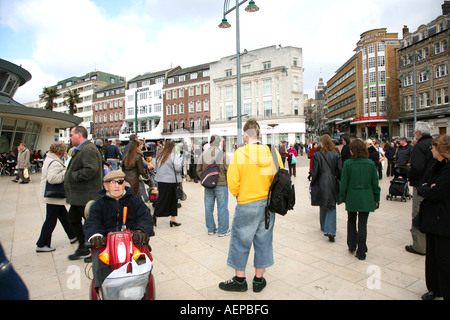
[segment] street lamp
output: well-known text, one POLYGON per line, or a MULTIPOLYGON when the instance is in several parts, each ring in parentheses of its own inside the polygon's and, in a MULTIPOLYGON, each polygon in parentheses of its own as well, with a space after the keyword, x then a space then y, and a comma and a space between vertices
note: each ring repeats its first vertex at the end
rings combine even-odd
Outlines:
MULTIPOLYGON (((412 53, 409 59, 412 60, 413 64, 413 97, 414 117, 414 131, 416 126, 417 118, 417 101, 416 103, 417 97, 417 90, 416 75, 416 71, 425 70, 427 75, 432 74, 429 70, 428 62, 424 59, 427 65, 427 66, 422 68, 416 69, 416 60, 418 56, 422 58, 423 57, 415 53, 412 53)), ((404 71, 403 73, 409 73, 409 71, 404 71)), ((404 78, 403 74, 399 78, 404 78)))
MULTIPOLYGON (((219 24, 219 28, 230 28, 231 26, 226 19, 226 15, 230 13, 234 10, 236 10, 236 50, 237 72, 237 145, 239 146, 242 142, 242 134, 241 95, 241 81, 240 58, 240 44, 239 11, 239 7, 243 4, 249 0, 244 0, 240 2, 236 0, 236 4, 233 8, 229 9, 230 0, 225 0, 224 5, 223 18, 221 23, 219 24)), ((245 11, 250 12, 255 12, 259 10, 259 6, 256 6, 255 1, 251 0, 248 5, 245 9, 245 11)))

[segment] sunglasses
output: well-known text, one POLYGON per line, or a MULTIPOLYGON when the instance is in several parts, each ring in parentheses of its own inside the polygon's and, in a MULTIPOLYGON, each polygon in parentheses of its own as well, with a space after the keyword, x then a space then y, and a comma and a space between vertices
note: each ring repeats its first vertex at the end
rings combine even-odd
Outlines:
POLYGON ((116 184, 121 185, 126 181, 124 180, 113 180, 111 181, 107 181, 107 183, 111 184, 118 183, 116 184))

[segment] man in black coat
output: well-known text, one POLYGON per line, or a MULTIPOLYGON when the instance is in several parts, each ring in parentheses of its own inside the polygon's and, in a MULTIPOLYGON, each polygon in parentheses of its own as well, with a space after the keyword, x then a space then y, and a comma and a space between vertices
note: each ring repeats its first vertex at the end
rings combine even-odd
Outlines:
POLYGON ((88 201, 99 199, 98 191, 102 188, 102 175, 103 171, 102 164, 102 157, 96 146, 89 140, 87 139, 88 135, 86 128, 82 126, 76 126, 71 129, 70 134, 70 139, 72 144, 75 148, 65 174, 64 182, 64 186, 66 194, 66 202, 71 205, 68 214, 69 221, 79 243, 78 248, 74 254, 69 255, 69 260, 74 260, 90 256, 90 251, 84 245, 85 238, 83 232, 83 226, 84 210, 88 201))
MULTIPOLYGON (((153 219, 148 208, 141 198, 137 197, 132 188, 125 186, 124 173, 120 170, 109 172, 104 178, 104 190, 100 191, 101 198, 96 201, 91 207, 89 215, 84 225, 84 231, 87 241, 91 243, 94 247, 101 247, 105 244, 108 233, 120 231, 123 223, 123 208, 127 206, 127 213, 126 226, 132 233, 133 241, 140 246, 144 246, 148 244, 149 236, 153 236, 153 219)), ((99 287, 103 282, 107 275, 111 272, 110 268, 98 260, 98 250, 96 250, 92 260, 92 264, 95 282, 95 287, 99 287)))
MULTIPOLYGON (((408 178, 413 189, 412 214, 412 218, 416 217, 419 211, 420 204, 424 198, 418 195, 417 190, 421 185, 425 175, 429 172, 430 168, 434 165, 436 160, 433 157, 431 150, 432 138, 430 134, 431 130, 430 125, 425 122, 417 122, 415 128, 414 134, 417 141, 411 152, 410 163, 410 168, 408 172, 408 178)), ((413 243, 404 247, 409 252, 424 255, 426 251, 426 235, 412 225, 411 228, 411 232, 413 243)))

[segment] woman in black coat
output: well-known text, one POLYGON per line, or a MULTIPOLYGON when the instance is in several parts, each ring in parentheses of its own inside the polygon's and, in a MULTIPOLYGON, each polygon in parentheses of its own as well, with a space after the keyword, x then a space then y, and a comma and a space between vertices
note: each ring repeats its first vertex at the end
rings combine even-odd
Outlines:
POLYGON ((429 291, 421 297, 425 300, 432 300, 436 297, 443 296, 445 300, 450 300, 450 199, 449 195, 450 185, 450 135, 441 135, 440 137, 433 139, 431 148, 433 155, 437 162, 425 178, 423 183, 418 189, 418 194, 424 198, 420 206, 418 217, 414 222, 426 236, 426 265, 425 270, 426 284, 429 291))
POLYGON ((320 206, 320 227, 325 236, 328 236, 330 242, 334 242, 336 231, 336 204, 339 203, 339 184, 338 180, 341 174, 342 168, 339 152, 328 134, 321 137, 321 146, 314 152, 311 170, 311 206, 320 206))
POLYGON ((351 155, 349 144, 350 146, 350 139, 348 136, 344 136, 342 139, 343 143, 343 147, 341 151, 341 156, 342 166, 343 166, 345 161, 352 158, 352 153, 351 155))
POLYGON ((374 163, 376 168, 378 169, 379 165, 379 160, 380 156, 379 153, 375 147, 372 140, 370 139, 366 139, 365 142, 367 148, 369 153, 369 159, 371 159, 374 163))

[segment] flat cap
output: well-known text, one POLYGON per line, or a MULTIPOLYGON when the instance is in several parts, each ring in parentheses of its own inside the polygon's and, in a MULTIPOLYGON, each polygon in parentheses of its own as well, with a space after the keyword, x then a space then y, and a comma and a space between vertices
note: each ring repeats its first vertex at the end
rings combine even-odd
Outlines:
POLYGON ((104 182, 115 180, 113 179, 123 178, 125 177, 125 173, 121 170, 115 170, 110 172, 106 175, 103 177, 104 182))

